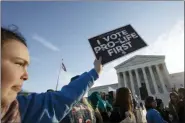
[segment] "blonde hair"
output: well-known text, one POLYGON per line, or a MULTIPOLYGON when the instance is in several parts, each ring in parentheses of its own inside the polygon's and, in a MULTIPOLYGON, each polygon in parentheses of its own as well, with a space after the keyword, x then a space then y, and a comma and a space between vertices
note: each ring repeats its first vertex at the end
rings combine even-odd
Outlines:
POLYGON ((84 96, 82 99, 82 103, 86 105, 90 112, 91 117, 93 120, 93 118, 94 112, 93 114, 94 110, 88 101, 84 96))

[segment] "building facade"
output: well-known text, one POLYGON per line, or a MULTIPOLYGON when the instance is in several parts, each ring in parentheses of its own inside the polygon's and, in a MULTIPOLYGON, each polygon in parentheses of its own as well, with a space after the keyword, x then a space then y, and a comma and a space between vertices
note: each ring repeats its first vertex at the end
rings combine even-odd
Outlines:
POLYGON ((137 55, 133 57, 115 67, 117 73, 118 79, 118 84, 115 84, 103 86, 92 88, 89 92, 89 94, 95 91, 102 90, 100 91, 108 92, 110 87, 116 90, 117 88, 124 87, 128 87, 131 91, 133 95, 139 97, 141 100, 141 95, 140 88, 145 85, 148 95, 163 99, 164 103, 167 104, 169 100, 169 92, 170 94, 172 88, 176 83, 175 81, 179 80, 180 85, 184 87, 182 80, 184 80, 184 78, 182 78, 184 71, 180 74, 176 74, 170 75, 167 69, 165 62, 165 56, 145 55, 137 55))
POLYGON ((107 85, 94 87, 89 90, 88 93, 88 97, 91 93, 96 92, 105 92, 106 94, 110 91, 116 91, 117 88, 118 90, 118 83, 114 83, 116 84, 111 84, 107 85))
POLYGON ((172 87, 175 88, 180 88, 184 87, 184 72, 180 72, 176 73, 170 74, 171 81, 172 83, 172 87))

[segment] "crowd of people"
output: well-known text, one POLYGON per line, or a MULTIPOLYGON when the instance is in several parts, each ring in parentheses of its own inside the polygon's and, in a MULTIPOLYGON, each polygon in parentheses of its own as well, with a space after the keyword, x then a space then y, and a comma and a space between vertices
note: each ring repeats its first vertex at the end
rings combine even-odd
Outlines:
POLYGON ((147 111, 146 118, 147 122, 150 123, 184 123, 185 121, 185 89, 183 88, 179 88, 177 93, 176 91, 170 93, 169 98, 169 104, 166 106, 164 106, 162 99, 158 99, 151 96, 147 97, 145 101, 145 106, 147 111))
POLYGON ((133 98, 131 91, 127 88, 123 87, 118 89, 117 90, 114 97, 113 91, 112 91, 107 94, 104 92, 94 92, 89 96, 86 99, 85 97, 75 105, 74 106, 70 112, 60 123, 147 123, 184 123, 185 111, 184 113, 185 107, 185 102, 184 98, 185 90, 184 88, 180 88, 177 92, 171 92, 169 96, 169 104, 165 106, 162 100, 162 99, 155 98, 151 96, 146 97, 145 101, 140 100, 140 101, 133 98), (146 114, 144 113, 142 112, 146 112, 146 114))
POLYGON ((48 90, 47 92, 39 94, 33 93, 28 96, 20 95, 16 96, 21 90, 24 81, 28 79, 28 75, 27 68, 29 64, 29 53, 26 41, 24 37, 20 33, 5 28, 1 28, 1 97, 1 122, 4 123, 50 123, 60 122, 61 123, 139 123, 143 122, 154 123, 184 123, 185 114, 184 109, 185 111, 185 92, 184 88, 180 88, 178 92, 174 92, 170 93, 170 99, 168 108, 164 107, 163 103, 161 99, 156 99, 152 96, 148 96, 144 102, 136 100, 129 88, 123 87, 116 90, 115 95, 113 91, 108 93, 102 92, 94 92, 87 97, 87 98, 83 96, 87 93, 94 83, 99 77, 103 68, 101 62, 101 56, 99 59, 95 59, 94 64, 94 68, 89 71, 77 76, 73 77, 68 85, 63 86, 60 91, 48 90), (143 112, 146 109, 146 117, 143 112))
POLYGON ((133 122, 136 123, 136 120, 133 111, 133 102, 131 93, 129 89, 124 87, 117 90, 119 91, 116 92, 116 96, 114 99, 113 93, 115 92, 110 92, 107 94, 104 92, 94 92, 89 96, 87 98, 83 97, 80 101, 75 104, 72 109, 69 113, 60 123, 117 123, 124 122, 124 119, 126 123, 128 120, 133 122), (129 119, 126 118, 129 117, 129 119))

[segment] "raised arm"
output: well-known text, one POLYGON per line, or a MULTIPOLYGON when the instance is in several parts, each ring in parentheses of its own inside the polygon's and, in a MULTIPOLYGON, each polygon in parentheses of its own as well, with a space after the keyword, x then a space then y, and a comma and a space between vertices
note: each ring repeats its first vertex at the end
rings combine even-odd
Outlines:
POLYGON ((42 122, 44 123, 57 122, 63 119, 68 113, 73 105, 82 98, 85 93, 90 89, 94 83, 95 80, 98 79, 101 69, 102 71, 101 61, 99 60, 95 60, 95 68, 88 72, 83 73, 79 78, 71 82, 67 85, 62 88, 61 91, 54 92, 50 92, 38 94, 31 94, 31 95, 27 97, 23 96, 18 96, 19 106, 19 107, 21 114, 21 121, 27 123, 33 123, 42 122))

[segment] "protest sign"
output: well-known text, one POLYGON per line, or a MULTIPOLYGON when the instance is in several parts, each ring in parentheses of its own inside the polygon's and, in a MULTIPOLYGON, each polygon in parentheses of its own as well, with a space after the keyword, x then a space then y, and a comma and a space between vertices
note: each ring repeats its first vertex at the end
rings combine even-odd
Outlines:
POLYGON ((89 39, 89 42, 95 55, 97 59, 101 56, 102 56, 102 63, 103 65, 114 60, 131 53, 148 45, 144 42, 144 41, 139 35, 133 28, 131 25, 126 25, 126 26, 113 30, 89 39))

